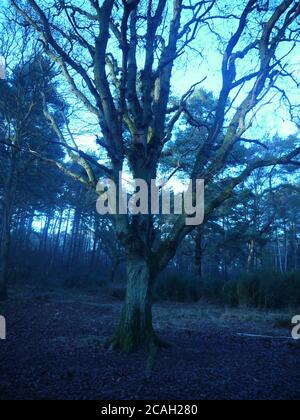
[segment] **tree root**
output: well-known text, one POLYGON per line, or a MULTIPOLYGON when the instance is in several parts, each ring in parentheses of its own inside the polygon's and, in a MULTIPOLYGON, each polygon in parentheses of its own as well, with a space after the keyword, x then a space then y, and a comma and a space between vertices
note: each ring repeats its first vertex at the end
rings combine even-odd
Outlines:
POLYGON ((160 349, 168 349, 173 347, 172 343, 166 341, 162 339, 156 335, 155 334, 154 341, 155 345, 160 349))
POLYGON ((156 352, 163 349, 168 349, 172 347, 172 344, 160 338, 155 334, 154 334, 149 341, 147 341, 139 346, 133 346, 130 349, 127 345, 123 346, 118 337, 114 336, 106 340, 104 344, 104 348, 108 351, 119 351, 127 353, 130 352, 138 351, 139 349, 143 349, 150 353, 154 351, 156 352))

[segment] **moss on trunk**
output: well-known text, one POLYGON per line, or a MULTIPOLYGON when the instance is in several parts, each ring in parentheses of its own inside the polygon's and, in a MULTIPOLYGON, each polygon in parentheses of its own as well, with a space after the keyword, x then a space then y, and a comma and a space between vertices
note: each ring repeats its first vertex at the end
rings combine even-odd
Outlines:
POLYGON ((148 265, 146 261, 139 259, 130 259, 127 264, 127 286, 126 299, 117 331, 114 340, 114 347, 127 352, 135 350, 141 347, 149 348, 155 345, 155 336, 152 323, 152 284, 148 265))

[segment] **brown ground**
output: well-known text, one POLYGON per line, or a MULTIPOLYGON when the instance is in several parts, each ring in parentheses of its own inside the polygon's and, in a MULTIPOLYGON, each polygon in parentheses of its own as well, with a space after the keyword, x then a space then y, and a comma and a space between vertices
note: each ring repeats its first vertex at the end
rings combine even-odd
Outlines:
POLYGON ((165 303, 157 304, 154 311, 156 329, 163 338, 173 344, 173 348, 160 352, 153 366, 151 360, 142 353, 126 355, 105 350, 102 343, 113 332, 120 310, 120 303, 99 291, 84 292, 40 291, 27 288, 13 292, 12 297, 0 311, 7 319, 7 341, 0 341, 0 399, 192 399, 300 399, 300 373, 298 366, 300 343, 289 339, 291 330, 276 328, 294 315, 293 310, 285 314, 260 312, 247 310, 226 310, 201 303, 193 304, 165 303), (275 338, 250 338, 238 336, 237 333, 250 333, 270 335, 275 338))

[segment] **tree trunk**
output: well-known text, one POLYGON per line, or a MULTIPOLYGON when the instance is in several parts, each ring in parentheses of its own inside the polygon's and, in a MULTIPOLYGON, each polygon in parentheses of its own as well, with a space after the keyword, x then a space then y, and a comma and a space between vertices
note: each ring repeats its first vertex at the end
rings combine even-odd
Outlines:
POLYGON ((50 266, 53 268, 53 267, 56 262, 56 258, 58 251, 60 243, 61 232, 63 220, 63 210, 60 212, 58 230, 56 236, 55 243, 54 241, 53 249, 50 266))
POLYGON ((278 229, 276 229, 276 239, 277 241, 278 261, 280 272, 283 273, 283 263, 282 259, 281 246, 279 237, 278 233, 278 229))
POLYGON ((141 347, 150 348, 155 345, 155 336, 152 323, 152 284, 149 267, 146 261, 140 258, 130 258, 127 262, 127 286, 126 299, 117 331, 114 342, 114 347, 124 351, 129 352, 141 347))
POLYGON ((16 151, 13 149, 10 164, 10 168, 8 172, 7 181, 4 190, 3 213, 2 229, 1 233, 0 252, 0 301, 6 300, 7 296, 7 278, 8 274, 9 254, 11 228, 11 224, 13 209, 13 204, 15 185, 14 179, 16 164, 16 151))
POLYGON ((251 240, 248 245, 249 249, 249 251, 247 263, 247 270, 248 272, 252 272, 254 271, 255 261, 255 241, 253 240, 251 240))
POLYGON ((69 227, 71 216, 71 208, 69 208, 67 218, 65 230, 63 242, 61 254, 61 263, 63 266, 65 259, 65 253, 67 246, 69 231, 69 227))
POLYGON ((3 216, 1 237, 0 248, 0 301, 6 300, 7 296, 7 281, 9 257, 10 232, 11 219, 12 215, 12 191, 7 191, 3 208, 3 216))
POLYGON ((201 280, 203 273, 203 260, 202 262, 203 254, 202 234, 202 227, 198 228, 195 239, 195 273, 201 280))
POLYGON ((120 264, 121 264, 121 262, 120 260, 116 258, 115 260, 114 258, 111 264, 111 269, 109 279, 109 283, 112 284, 114 282, 116 275, 117 272, 120 264))
POLYGON ((6 209, 4 209, 4 216, 3 220, 1 240, 0 255, 0 301, 6 300, 7 296, 7 277, 8 265, 9 249, 10 223, 8 217, 9 217, 8 213, 6 209))

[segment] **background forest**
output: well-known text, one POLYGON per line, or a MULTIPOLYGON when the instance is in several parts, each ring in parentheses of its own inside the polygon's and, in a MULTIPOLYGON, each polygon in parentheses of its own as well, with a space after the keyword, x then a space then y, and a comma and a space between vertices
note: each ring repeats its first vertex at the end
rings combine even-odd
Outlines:
MULTIPOLYGON (((20 136, 25 145, 47 149, 47 159, 43 160, 19 148, 12 148, 2 140, 0 145, 1 161, 0 173, 2 250, 9 236, 9 248, 6 252, 8 280, 9 284, 36 284, 48 287, 56 286, 71 287, 105 287, 121 298, 125 294, 124 271, 125 250, 118 246, 110 216, 100 217, 96 210, 96 196, 70 177, 61 173, 48 159, 66 160, 66 154, 45 119, 41 104, 30 109, 40 86, 46 81, 49 85, 49 96, 47 100, 54 108, 67 107, 57 92, 55 68, 47 61, 41 62, 29 56, 29 61, 15 67, 7 80, 1 82, 0 106, 3 131, 5 118, 13 119, 20 127, 20 136), (5 218, 5 200, 9 200, 8 206, 11 214, 5 218)), ((276 308, 300 304, 300 216, 299 173, 292 167, 279 168, 275 166, 267 169, 262 168, 254 172, 236 191, 233 197, 220 207, 204 226, 199 227, 185 239, 173 260, 157 282, 156 298, 186 301, 204 299, 230 305, 251 305, 270 308, 276 308)), ((188 114, 176 131, 172 145, 166 150, 161 170, 173 174, 177 171, 177 180, 184 179, 201 131, 189 125, 190 117, 201 120, 213 105, 214 99, 212 94, 198 89, 187 103, 188 114), (199 111, 199 102, 206 108, 199 111)), ((229 173, 235 165, 255 156, 260 157, 261 149, 281 149, 283 144, 297 144, 297 134, 286 139, 278 136, 266 137, 263 146, 256 144, 255 148, 239 147, 225 170, 229 173)), ((66 124, 60 115, 60 125, 66 124)))
MULTIPOLYGON (((65 147, 45 115, 45 102, 51 110, 58 126, 69 133, 76 151, 77 147, 69 123, 81 128, 75 138, 85 142, 81 156, 94 156, 96 162, 103 153, 103 142, 98 136, 82 128, 79 121, 86 116, 66 93, 68 88, 60 77, 60 67, 44 57, 33 33, 27 25, 19 26, 17 14, 6 10, 2 20, 3 37, 1 51, 8 65, 6 80, 1 80, 0 115, 1 141, 0 145, 1 251, 1 276, 6 277, 9 284, 36 284, 48 286, 79 287, 97 286, 108 288, 121 297, 125 294, 125 248, 118 243, 112 217, 99 217, 96 211, 96 194, 88 190, 78 182, 79 173, 71 178, 68 173, 58 170, 65 162, 71 171, 74 166, 74 149, 65 147), (13 131, 17 138, 11 146, 13 131)), ((295 163, 290 166, 259 168, 235 189, 234 195, 217 209, 204 224, 186 236, 166 270, 158 278, 154 293, 157 299, 192 300, 206 299, 224 304, 235 305, 243 304, 274 308, 300 304, 300 217, 299 172, 295 170, 295 163)), ((217 105, 214 93, 196 86, 187 93, 184 112, 174 128, 172 141, 164 150, 160 164, 160 174, 167 174, 168 187, 172 188, 189 176, 195 151, 205 139, 205 125, 209 124, 217 105)), ((292 130, 284 130, 296 133, 285 138, 271 129, 256 140, 247 140, 236 147, 224 169, 225 178, 213 187, 217 192, 236 169, 251 160, 259 159, 270 151, 282 154, 296 148, 298 143, 296 107, 288 102, 294 125, 292 130)), ((167 229, 168 222, 160 219, 161 230, 167 229)), ((170 103, 175 103, 181 99, 173 96, 170 103)), ((284 100, 289 101, 286 92, 282 92, 284 100)), ((258 126, 254 134, 260 134, 258 126)))

